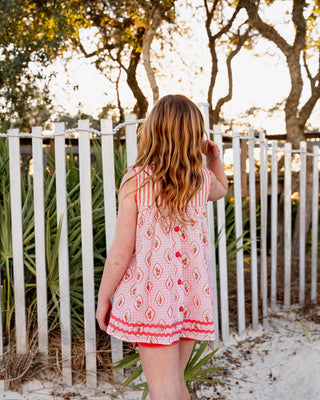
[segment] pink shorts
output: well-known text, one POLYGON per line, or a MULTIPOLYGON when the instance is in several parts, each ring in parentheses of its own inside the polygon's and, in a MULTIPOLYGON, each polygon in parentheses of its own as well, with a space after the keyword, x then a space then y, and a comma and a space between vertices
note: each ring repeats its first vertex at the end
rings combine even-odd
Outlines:
MULTIPOLYGON (((180 341, 178 340, 172 343, 167 345, 165 344, 157 344, 142 342, 138 342, 133 344, 134 347, 141 346, 141 347, 156 348, 166 346, 171 346, 176 344, 180 341)), ((180 340, 185 341, 195 341, 195 339, 187 338, 181 338, 180 340)))

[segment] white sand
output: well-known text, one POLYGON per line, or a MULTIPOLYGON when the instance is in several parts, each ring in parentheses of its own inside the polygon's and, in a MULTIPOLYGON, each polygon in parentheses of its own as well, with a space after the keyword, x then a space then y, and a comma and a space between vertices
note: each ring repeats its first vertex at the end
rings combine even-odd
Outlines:
MULTIPOLYGON (((209 399, 246 400, 274 399, 281 400, 320 400, 320 324, 308 321, 301 316, 301 323, 294 312, 279 312, 269 319, 269 328, 266 332, 261 328, 256 332, 251 332, 244 338, 233 336, 228 346, 220 348, 217 354, 217 364, 230 365, 230 373, 226 378, 232 386, 219 386, 197 390, 197 398, 203 400, 209 399)), ((118 386, 107 383, 100 384, 97 390, 90 390, 80 385, 68 388, 56 382, 42 381, 34 381, 24 384, 20 393, 0 391, 0 400, 18 400, 25 399, 34 400, 71 399, 78 400, 93 399, 112 399, 137 400, 141 398, 141 392, 130 389, 121 392, 118 386)))
MULTIPOLYGON (((227 350, 236 362, 236 366, 231 362, 231 374, 229 380, 233 387, 227 387, 217 386, 215 394, 230 400, 258 400, 262 399, 293 400, 320 400, 320 324, 308 321, 301 317, 299 322, 296 313, 278 312, 276 316, 269 319, 269 331, 260 330, 254 333, 250 333, 244 340, 234 336, 231 346, 220 351, 218 365, 228 360, 227 350)), ((199 399, 212 399, 212 390, 202 390, 197 393, 199 399)))

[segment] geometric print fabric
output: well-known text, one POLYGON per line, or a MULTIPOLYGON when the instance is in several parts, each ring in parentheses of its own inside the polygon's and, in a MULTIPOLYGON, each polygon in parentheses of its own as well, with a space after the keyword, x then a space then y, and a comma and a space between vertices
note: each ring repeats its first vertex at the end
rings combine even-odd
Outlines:
MULTIPOLYGON (((214 340, 213 301, 213 293, 207 220, 207 205, 212 181, 211 172, 204 166, 203 171, 203 184, 201 189, 194 197, 188 205, 188 214, 192 220, 191 224, 184 225, 178 224, 170 230, 160 225, 157 218, 157 210, 153 203, 152 181, 138 190, 136 198, 138 211, 135 250, 128 267, 114 295, 112 310, 108 326, 107 333, 121 340, 132 342, 163 344, 170 344, 184 337, 199 340, 214 340)), ((142 182, 148 175, 148 170, 138 172, 136 179, 137 187, 141 187, 142 182)))

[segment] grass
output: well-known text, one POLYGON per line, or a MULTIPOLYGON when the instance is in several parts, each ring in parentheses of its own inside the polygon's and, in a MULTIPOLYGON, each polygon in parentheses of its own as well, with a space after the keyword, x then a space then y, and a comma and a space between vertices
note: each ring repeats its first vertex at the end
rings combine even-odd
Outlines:
MULTIPOLYGON (((0 378, 5 382, 5 390, 19 391, 22 384, 33 379, 42 379, 50 377, 56 379, 62 378, 61 338, 58 326, 57 316, 51 325, 49 332, 49 346, 47 355, 41 354, 38 349, 38 331, 34 324, 34 319, 35 307, 27 316, 27 348, 25 354, 18 354, 14 332, 11 333, 6 349, 2 357, 0 357, 0 378)), ((72 338, 72 364, 73 378, 74 382, 85 382, 86 377, 85 356, 85 342, 83 334, 72 338)), ((98 332, 97 347, 103 349, 97 352, 97 362, 98 376, 107 381, 112 381, 113 377, 111 368, 105 367, 111 363, 111 355, 110 340, 105 333, 98 332)), ((47 312, 50 316, 52 309, 47 312)))

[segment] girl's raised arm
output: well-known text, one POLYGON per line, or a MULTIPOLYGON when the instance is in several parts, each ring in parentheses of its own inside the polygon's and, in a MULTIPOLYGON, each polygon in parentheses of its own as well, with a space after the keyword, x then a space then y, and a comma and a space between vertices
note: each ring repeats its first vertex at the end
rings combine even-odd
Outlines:
POLYGON ((215 201, 227 195, 228 187, 228 183, 227 179, 220 156, 220 151, 217 145, 212 140, 208 140, 203 142, 202 150, 206 158, 206 164, 208 169, 213 173, 212 180, 212 186, 211 191, 209 196, 209 200, 215 201))

